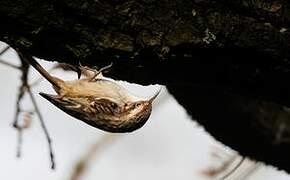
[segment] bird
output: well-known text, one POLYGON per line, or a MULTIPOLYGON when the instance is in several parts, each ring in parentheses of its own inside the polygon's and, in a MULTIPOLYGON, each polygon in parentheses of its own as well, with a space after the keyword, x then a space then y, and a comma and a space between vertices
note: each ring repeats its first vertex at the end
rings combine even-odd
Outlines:
MULTIPOLYGON (((69 81, 66 81, 54 76, 50 75, 32 56, 18 50, 19 56, 36 69, 52 86, 56 93, 56 95, 39 92, 40 95, 62 111, 79 120, 93 127, 112 133, 119 133, 132 132, 142 127, 147 121, 151 115, 153 102, 159 94, 161 90, 161 88, 150 98, 146 98, 135 96, 122 86, 111 80, 100 78, 97 77, 105 70, 106 70, 112 66, 112 64, 95 72, 93 76, 86 78, 69 81)), ((85 68, 81 66, 80 65, 81 70, 85 68)), ((91 69, 87 68, 88 69, 94 71, 91 69)))

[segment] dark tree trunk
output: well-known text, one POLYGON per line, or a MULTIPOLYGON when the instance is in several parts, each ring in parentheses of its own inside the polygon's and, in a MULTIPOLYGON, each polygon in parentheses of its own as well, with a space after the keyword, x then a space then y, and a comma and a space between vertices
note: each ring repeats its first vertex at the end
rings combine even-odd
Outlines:
POLYGON ((183 0, 179 1, 169 0, 133 0, 129 1, 119 0, 54 0, 50 1, 42 0, 1 0, 0 5, 0 39, 13 47, 26 51, 32 55, 50 61, 66 62, 72 64, 80 63, 92 66, 101 66, 114 62, 113 70, 107 75, 115 78, 145 84, 159 83, 167 86, 169 90, 186 109, 190 115, 200 123, 219 140, 239 151, 244 155, 269 163, 290 171, 290 110, 290 84, 288 78, 290 74, 290 24, 290 2, 283 0, 272 2, 265 0, 238 0, 234 1, 224 0, 183 0))

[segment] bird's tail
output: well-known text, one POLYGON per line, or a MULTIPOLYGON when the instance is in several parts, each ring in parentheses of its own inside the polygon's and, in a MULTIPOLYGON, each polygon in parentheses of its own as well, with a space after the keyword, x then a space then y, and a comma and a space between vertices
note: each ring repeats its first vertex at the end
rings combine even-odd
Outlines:
POLYGON ((56 77, 52 76, 37 62, 32 56, 28 55, 23 52, 16 50, 21 59, 23 60, 32 66, 47 80, 52 84, 55 89, 60 89, 61 87, 61 83, 64 81, 56 77))

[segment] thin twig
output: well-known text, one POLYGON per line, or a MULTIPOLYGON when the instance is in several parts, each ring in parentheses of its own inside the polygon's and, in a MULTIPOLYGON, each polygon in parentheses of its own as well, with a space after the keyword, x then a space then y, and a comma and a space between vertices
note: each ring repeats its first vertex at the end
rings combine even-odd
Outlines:
POLYGON ((22 99, 25 92, 24 88, 23 87, 22 85, 19 89, 19 92, 16 103, 16 108, 15 115, 13 123, 13 127, 17 129, 18 136, 17 151, 17 155, 16 155, 19 159, 21 156, 22 139, 22 129, 19 125, 18 121, 20 112, 21 112, 20 105, 20 103, 22 99))
POLYGON ((16 157, 19 158, 21 157, 22 151, 21 152, 22 148, 22 134, 23 132, 22 131, 23 129, 19 127, 17 128, 18 132, 18 137, 17 148, 16 157))
POLYGON ((47 129, 43 118, 41 113, 39 109, 36 101, 32 93, 29 85, 28 84, 28 70, 30 65, 27 63, 26 57, 22 56, 18 53, 22 64, 22 73, 26 75, 25 76, 23 75, 22 80, 25 85, 28 88, 26 89, 29 95, 35 109, 37 115, 40 121, 41 127, 42 128, 44 133, 47 140, 49 150, 51 165, 51 169, 55 169, 55 165, 54 156, 52 145, 52 141, 50 137, 49 133, 47 129))
POLYGON ((0 56, 4 54, 6 51, 10 49, 10 46, 6 46, 0 53, 0 56))
POLYGON ((28 88, 28 92, 35 109, 36 113, 37 114, 40 121, 40 123, 44 133, 47 140, 48 145, 49 149, 51 165, 52 170, 53 169, 55 169, 55 165, 54 156, 52 145, 52 141, 50 137, 49 133, 44 121, 42 114, 41 114, 36 101, 33 94, 32 93, 30 89, 31 88, 28 88))
POLYGON ((245 160, 246 158, 243 156, 242 158, 236 166, 231 170, 230 171, 230 172, 221 177, 220 180, 223 180, 227 178, 235 172, 242 164, 245 160))
POLYGON ((92 160, 95 155, 100 153, 104 151, 104 149, 110 145, 112 143, 118 138, 121 136, 110 135, 112 134, 106 134, 99 140, 90 147, 88 152, 86 153, 84 157, 79 160, 76 164, 71 175, 70 180, 81 180, 82 175, 84 174, 87 169, 89 165, 90 160, 92 160))
MULTIPOLYGON (((4 61, 0 59, 0 63, 2 64, 16 69, 20 69, 20 67, 10 63, 4 61)), ((7 52, 10 48, 10 46, 6 46, 1 52, 0 50, 0 56, 7 52)))
POLYGON ((17 129, 18 133, 18 137, 17 152, 17 157, 21 157, 22 138, 23 131, 23 127, 19 125, 19 115, 21 111, 20 104, 23 98, 25 93, 26 93, 28 85, 28 75, 29 65, 22 61, 21 60, 22 64, 20 65, 22 65, 20 69, 22 73, 21 78, 21 85, 19 88, 19 92, 16 103, 16 110, 15 117, 13 123, 13 127, 17 129))
MULTIPOLYGON (((38 117, 39 117, 40 123, 43 130, 48 143, 49 151, 50 155, 51 167, 53 169, 55 169, 55 164, 53 151, 52 146, 52 142, 49 134, 43 119, 42 114, 41 114, 35 99, 28 84, 28 75, 29 65, 23 58, 25 57, 19 56, 22 63, 20 67, 14 65, 4 61, 0 61, 0 63, 1 63, 10 67, 21 70, 22 74, 21 79, 21 83, 22 83, 19 89, 19 92, 16 103, 16 108, 15 117, 13 123, 13 127, 17 129, 18 133, 17 153, 17 157, 21 157, 22 137, 22 132, 25 127, 21 127, 19 124, 19 115, 21 111, 20 107, 20 103, 25 93, 28 92, 29 95, 34 107, 38 117)), ((0 55, 4 54, 10 47, 8 45, 4 50, 0 52, 0 55)))
MULTIPOLYGON (((19 88, 19 93, 16 102, 16 108, 15 115, 13 123, 13 127, 17 129, 18 137, 16 157, 20 158, 22 153, 21 154, 22 140, 22 127, 20 127, 18 123, 19 115, 21 110, 20 109, 20 103, 23 97, 25 92, 25 88, 24 87, 26 82, 22 81, 22 85, 19 88)), ((17 66, 13 64, 0 60, 0 64, 2 64, 12 68, 20 70, 20 67, 17 66)), ((0 53, 0 56, 7 52, 10 48, 10 46, 6 46, 0 53)), ((22 75, 22 80, 25 80, 24 76, 26 76, 26 74, 24 72, 22 75)))
POLYGON ((0 59, 0 64, 2 64, 9 67, 16 69, 20 69, 18 70, 22 69, 18 66, 4 61, 0 59))
POLYGON ((215 149, 216 150, 212 151, 211 156, 220 161, 222 161, 222 163, 220 166, 216 167, 209 168, 203 171, 202 170, 202 175, 203 174, 210 177, 215 177, 228 170, 234 162, 238 156, 231 151, 232 152, 226 151, 223 147, 221 150, 221 147, 214 147, 215 149))
POLYGON ((252 165, 251 165, 245 169, 242 173, 243 174, 240 174, 237 178, 237 180, 245 180, 251 176, 260 168, 262 164, 257 162, 253 162, 255 163, 252 165))

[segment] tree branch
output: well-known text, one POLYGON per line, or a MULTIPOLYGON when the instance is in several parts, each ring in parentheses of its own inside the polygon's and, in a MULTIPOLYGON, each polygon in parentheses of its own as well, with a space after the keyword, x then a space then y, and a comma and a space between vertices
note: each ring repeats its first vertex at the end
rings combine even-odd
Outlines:
POLYGON ((113 62, 113 69, 106 75, 115 78, 145 84, 156 83, 166 85, 175 98, 186 108, 187 112, 219 140, 239 151, 243 155, 267 162, 290 171, 290 160, 288 154, 290 147, 289 137, 290 127, 289 121, 290 91, 290 84, 288 78, 290 74, 290 33, 289 29, 290 15, 290 2, 282 0, 271 2, 264 0, 239 0, 235 1, 221 0, 183 0, 179 1, 169 0, 94 1, 90 0, 79 1, 57 0, 50 1, 42 0, 28 0, 14 1, 2 0, 0 4, 0 39, 15 48, 25 51, 31 55, 51 61, 65 62, 74 65, 103 66, 113 62))

